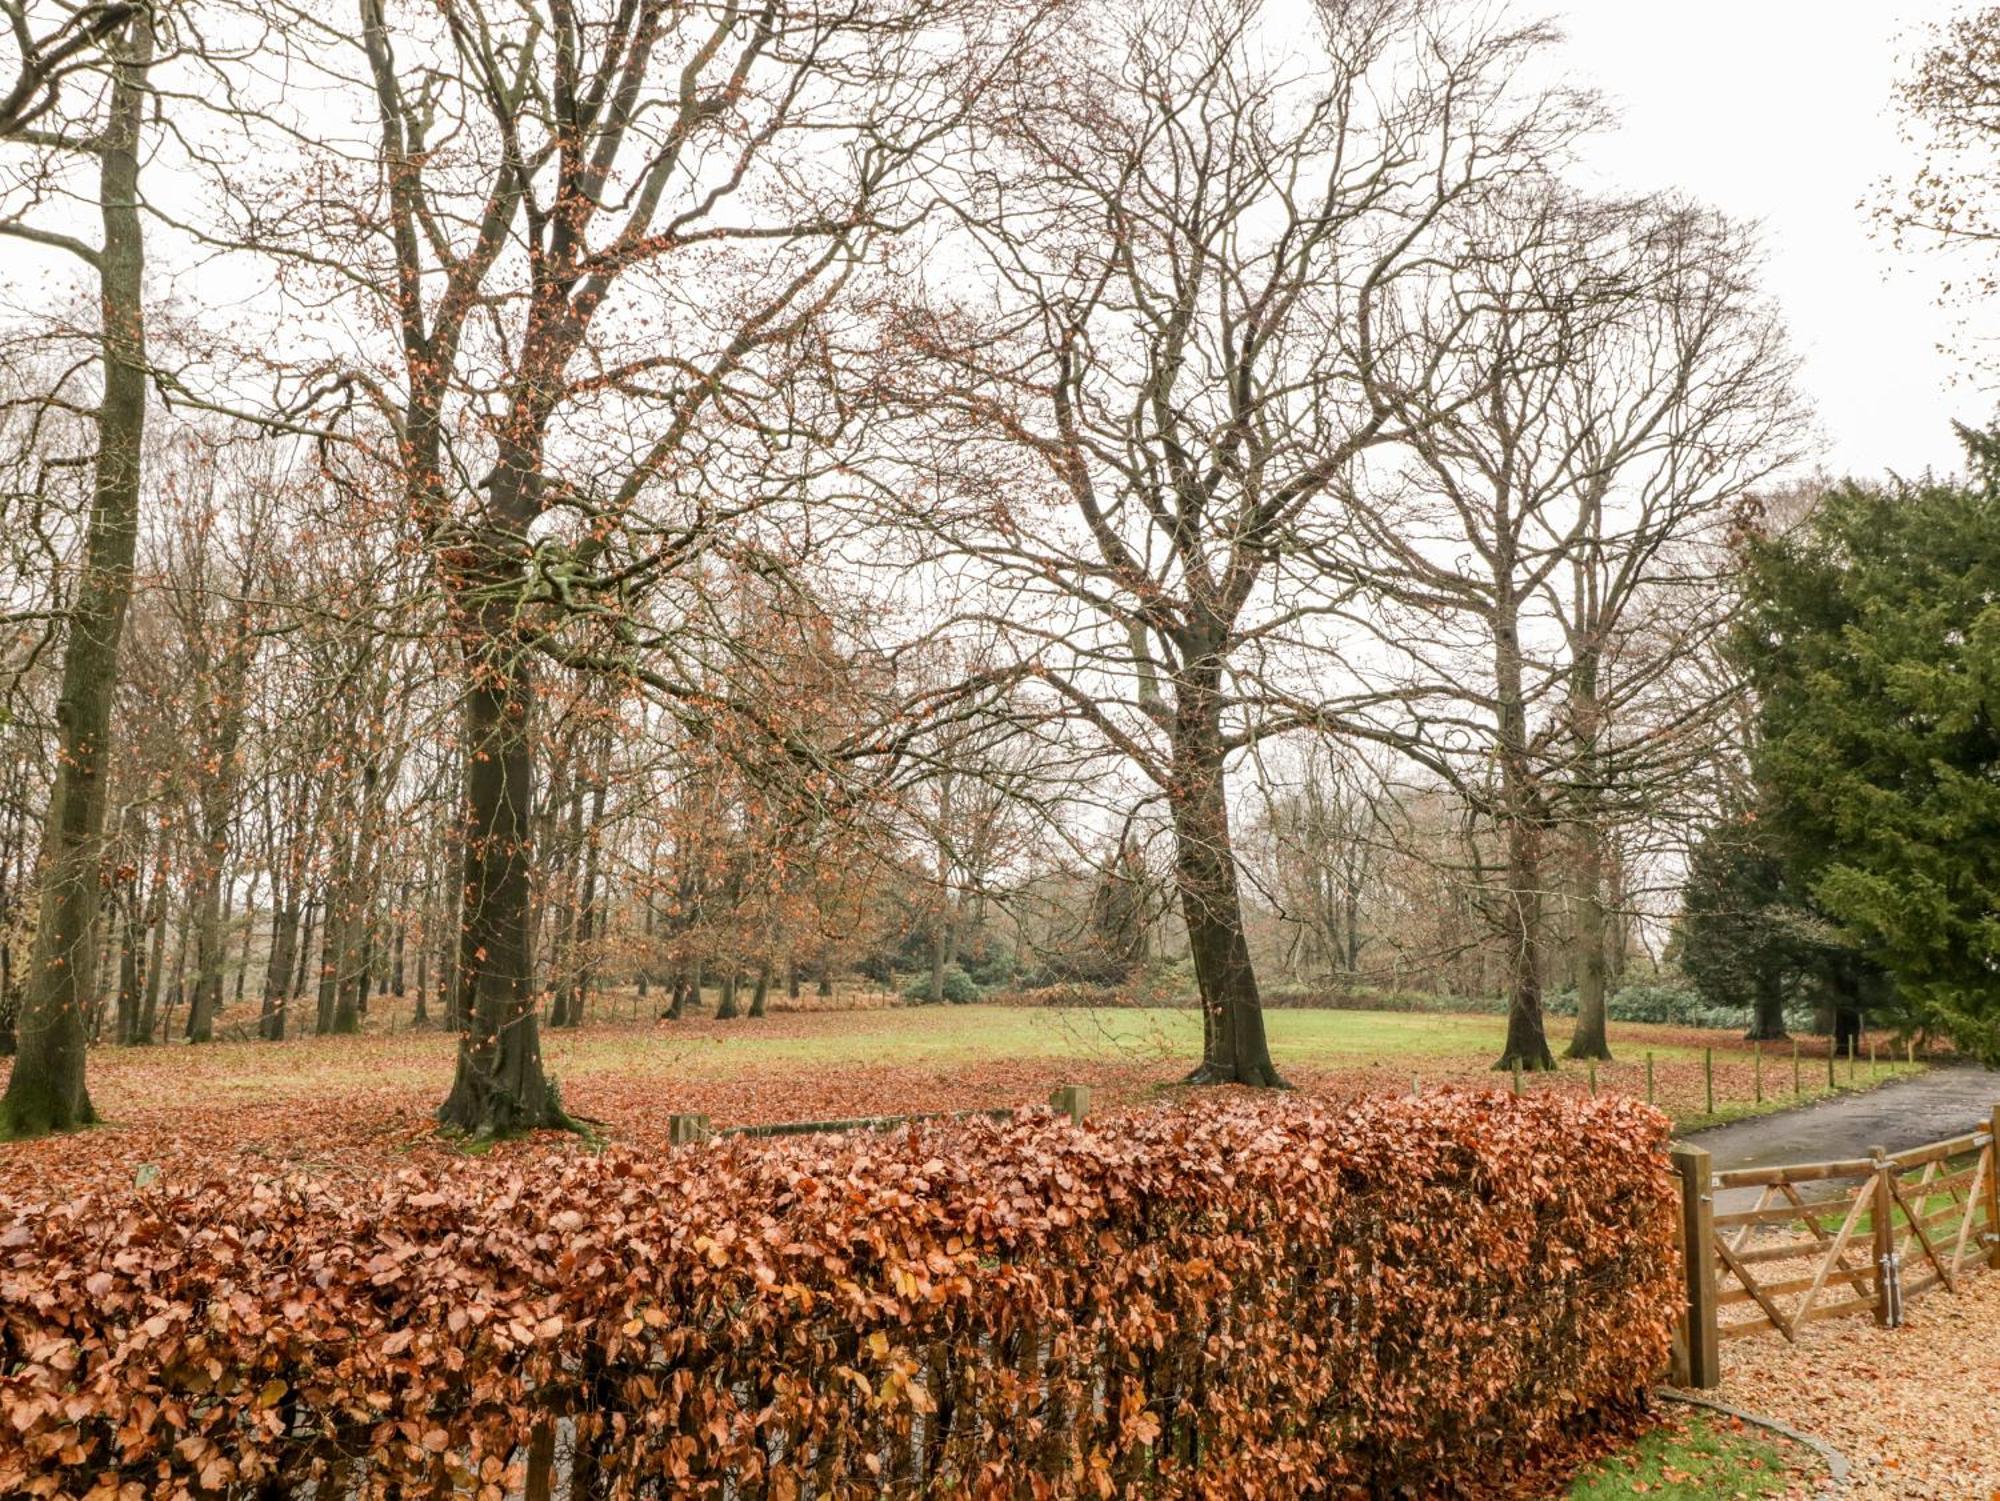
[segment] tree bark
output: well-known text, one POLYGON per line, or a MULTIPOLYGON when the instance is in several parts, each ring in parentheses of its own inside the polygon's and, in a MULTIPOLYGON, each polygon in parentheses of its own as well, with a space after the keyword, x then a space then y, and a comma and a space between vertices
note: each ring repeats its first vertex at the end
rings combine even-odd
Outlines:
POLYGON ((1505 581, 1512 578, 1511 560, 1495 564, 1496 578, 1502 581, 1494 608, 1497 719, 1496 736, 1501 778, 1500 820, 1506 849, 1505 888, 1500 895, 1500 929, 1506 942, 1509 967, 1509 1004, 1506 1040, 1495 1070, 1553 1071, 1556 1064, 1547 1042, 1542 996, 1541 908, 1543 815, 1531 764, 1517 605, 1505 581))
POLYGON ((1204 1051, 1201 1064, 1186 1077, 1189 1084, 1235 1083, 1263 1087, 1286 1087, 1270 1056, 1260 998, 1243 925, 1240 891, 1229 826, 1220 720, 1218 667, 1201 676, 1193 671, 1176 677, 1178 699, 1173 729, 1174 779, 1170 800, 1176 843, 1177 885, 1203 1007, 1204 1051))
POLYGON ((1788 1034, 1784 1009, 1784 995, 1781 983, 1776 975, 1760 976, 1758 991, 1755 995, 1752 1025, 1746 1033, 1746 1040, 1761 1041, 1774 1041, 1788 1039, 1788 1034))
POLYGON ((107 758, 120 643, 130 597, 137 535, 146 399, 143 236, 139 202, 141 133, 153 44, 150 14, 142 8, 110 49, 114 59, 108 114, 97 146, 102 245, 97 258, 100 297, 102 381, 91 508, 82 571, 72 597, 56 713, 58 751, 39 864, 35 938, 17 1022, 17 1050, 6 1092, 0 1099, 0 1138, 22 1138, 85 1126, 98 1119, 85 1086, 85 1006, 92 1000, 95 924, 100 901, 107 758))
POLYGON ((1565 1054, 1566 1058, 1612 1061, 1608 1043, 1606 1006, 1608 989, 1607 918, 1603 894, 1603 864, 1600 830, 1593 819, 1576 826, 1573 881, 1574 916, 1572 942, 1577 995, 1577 1021, 1565 1054))
POLYGON ((122 905, 119 984, 117 1000, 115 1042, 122 1046, 130 1046, 136 1039, 140 1023, 143 981, 141 971, 141 956, 144 940, 139 912, 140 894, 135 885, 127 888, 122 905))
POLYGON ((453 1085, 438 1111, 439 1124, 482 1138, 506 1137, 542 1127, 574 1128, 543 1066, 532 964, 531 831, 535 770, 533 749, 534 695, 527 650, 515 624, 519 555, 535 508, 527 489, 537 456, 509 443, 490 477, 489 507, 459 599, 467 627, 468 682, 465 698, 466 793, 460 995, 469 1013, 469 1028, 462 1034, 453 1085))
POLYGON ((282 1040, 293 964, 298 940, 301 914, 298 905, 278 902, 274 891, 273 929, 264 982, 259 1024, 259 1036, 266 1041, 282 1040))

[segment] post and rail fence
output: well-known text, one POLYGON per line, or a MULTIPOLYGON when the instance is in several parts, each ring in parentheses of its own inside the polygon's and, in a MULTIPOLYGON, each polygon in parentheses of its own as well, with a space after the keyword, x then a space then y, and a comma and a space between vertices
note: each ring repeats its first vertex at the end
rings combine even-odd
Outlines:
POLYGON ((1981 1268, 2000 1268, 2000 1108, 1968 1133, 1892 1154, 1878 1148, 1854 1159, 1714 1171, 1709 1152, 1677 1143, 1670 1154, 1680 1185, 1686 1304, 1673 1344, 1672 1378, 1680 1386, 1703 1389, 1721 1384, 1721 1345, 1772 1331, 1794 1343, 1809 1323, 1868 1312, 1880 1326, 1897 1327, 1908 1302, 1939 1287, 1955 1292, 1981 1268))

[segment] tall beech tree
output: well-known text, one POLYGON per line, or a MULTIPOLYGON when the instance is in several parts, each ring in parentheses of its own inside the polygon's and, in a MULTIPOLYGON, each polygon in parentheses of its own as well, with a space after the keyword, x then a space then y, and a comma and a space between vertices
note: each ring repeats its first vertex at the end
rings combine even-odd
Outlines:
POLYGON ((455 0, 431 7, 361 0, 351 29, 302 6, 286 9, 300 62, 372 94, 377 138, 366 159, 333 146, 322 153, 332 188, 301 208, 294 185, 280 180, 245 210, 242 237, 357 300, 394 333, 400 370, 336 353, 305 384, 345 444, 340 475, 362 504, 388 486, 436 563, 445 626, 462 655, 465 771, 457 999, 469 1020, 441 1123, 498 1136, 567 1121, 541 1066, 532 914, 539 660, 596 672, 711 713, 675 656, 695 634, 640 605, 710 551, 734 545, 730 523, 803 486, 791 449, 818 421, 795 374, 805 335, 847 283, 870 242, 910 217, 910 186, 927 146, 949 135, 1033 29, 1034 7, 974 0, 794 4, 746 0, 694 8, 659 0, 543 0, 521 7, 455 0))
MULTIPOLYGON (((1365 452, 1410 437, 1405 417, 1371 396, 1370 369, 1402 348, 1405 333, 1385 317, 1405 279, 1467 252, 1438 233, 1450 212, 1543 162, 1590 114, 1580 100, 1516 87, 1551 33, 1500 26, 1474 9, 1414 2, 1320 5, 1312 33, 1271 46, 1277 12, 1257 3, 1099 7, 1075 34, 1067 69, 1023 81, 980 150, 946 176, 962 243, 976 251, 992 295, 963 291, 897 331, 917 355, 902 370, 912 408, 957 414, 946 435, 964 479, 903 487, 931 558, 975 560, 991 584, 989 610, 1060 705, 1140 775, 1171 816, 1176 886, 1202 999, 1205 1047, 1192 1081, 1277 1085, 1245 929, 1227 781, 1232 756, 1302 721, 1300 684, 1338 661, 1338 617, 1348 590, 1297 559, 1296 536, 1333 523, 1334 485, 1365 452), (968 438, 993 456, 967 464, 968 438)), ((1374 700, 1315 702, 1310 719, 1336 723, 1374 700)))
MULTIPOLYGON (((82 261, 97 281, 99 311, 93 488, 81 570, 70 593, 58 705, 56 770, 37 868, 38 916, 17 1024, 18 1052, 0 1110, 0 1136, 28 1136, 86 1125, 96 1119, 85 1082, 86 1011, 94 1004, 98 917, 102 891, 107 769, 120 640, 130 598, 138 525, 147 398, 144 237, 139 181, 156 43, 153 7, 86 6, 72 21, 65 40, 29 53, 21 67, 27 95, 17 85, 0 105, 1 149, 84 159, 95 165, 101 237, 93 246, 58 228, 43 227, 0 203, 0 235, 56 248, 82 261), (89 80, 93 98, 74 112, 54 99, 55 75, 87 48, 96 66, 67 80, 74 94, 89 80)), ((15 14, 16 35, 28 35, 26 14, 15 14)))
POLYGON ((1400 315, 1424 355, 1371 368, 1370 389, 1412 436, 1392 473, 1360 472, 1348 488, 1350 528, 1317 553, 1375 600, 1360 618, 1381 638, 1388 679, 1442 685, 1403 733, 1405 749, 1457 784, 1495 828, 1504 848, 1486 906, 1509 951, 1509 1027, 1497 1067, 1554 1068, 1542 1012, 1547 909, 1567 885, 1578 957, 1579 1019, 1571 1056, 1605 1058, 1608 835, 1654 789, 1686 768, 1685 728, 1711 705, 1673 705, 1659 686, 1681 652, 1721 617, 1684 597, 1713 595, 1710 573, 1731 498, 1791 455, 1798 421, 1783 340, 1747 274, 1753 258, 1740 230, 1676 203, 1584 199, 1550 180, 1477 204, 1455 227, 1481 253, 1439 274, 1400 315))

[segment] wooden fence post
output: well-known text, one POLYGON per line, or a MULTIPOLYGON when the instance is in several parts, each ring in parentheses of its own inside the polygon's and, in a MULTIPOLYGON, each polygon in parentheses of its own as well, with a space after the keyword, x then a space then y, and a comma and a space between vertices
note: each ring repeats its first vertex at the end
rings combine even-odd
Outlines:
POLYGON ((1655 1102, 1655 1075, 1654 1054, 1649 1051, 1646 1055, 1646 1075, 1647 1103, 1652 1106, 1655 1102))
POLYGON ((693 1144, 707 1139, 711 1134, 709 1118, 705 1115, 675 1113, 669 1117, 669 1144, 673 1146, 693 1144))
POLYGON ((1713 1116, 1715 1111, 1713 1048, 1705 1048, 1706 1110, 1707 1114, 1713 1116))
POLYGON ((1989 1234, 1989 1267, 2000 1272, 2000 1104, 1993 1108, 1990 1126, 1991 1141, 1989 1145, 1986 1182, 1987 1215, 1989 1234))
POLYGON ((1754 1099, 1756 1104, 1761 1104, 1764 1098, 1763 1087, 1762 1044, 1761 1040, 1753 1044, 1754 1056, 1754 1099))
POLYGON ((1898 1327, 1901 1321, 1901 1294, 1893 1219, 1894 1201, 1889 1178, 1892 1167, 1886 1160, 1886 1150, 1880 1146, 1871 1146, 1868 1152, 1875 1166, 1871 1186, 1871 1218, 1876 1277, 1875 1323, 1882 1327, 1898 1327))
POLYGON ((1835 1059, 1837 1051, 1837 1044, 1830 1039, 1827 1061, 1827 1087, 1830 1093, 1838 1088, 1835 1072, 1835 1059))
POLYGON ((1684 1271, 1685 1305, 1675 1349, 1672 1380, 1685 1389, 1711 1389, 1721 1383, 1713 1245, 1714 1241, 1711 1155, 1706 1150, 1674 1143, 1669 1154, 1681 1186, 1681 1225, 1684 1271))
POLYGON ((1795 1037, 1792 1042, 1792 1058, 1794 1082, 1794 1094, 1796 1098, 1802 1094, 1802 1080, 1799 1043, 1795 1037))
POLYGON ((1081 1125, 1087 1113, 1091 1091, 1088 1086, 1071 1084, 1058 1087, 1051 1096, 1051 1109, 1058 1114, 1066 1114, 1074 1125, 1081 1125))

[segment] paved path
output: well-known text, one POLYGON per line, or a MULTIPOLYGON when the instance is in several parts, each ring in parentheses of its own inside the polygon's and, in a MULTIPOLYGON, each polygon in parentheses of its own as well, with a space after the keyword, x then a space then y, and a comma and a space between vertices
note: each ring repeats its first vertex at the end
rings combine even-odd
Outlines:
POLYGON ((1716 1170, 1866 1156, 1873 1145, 1895 1152, 1974 1129, 2000 1102, 2000 1072, 1969 1065, 1933 1069, 1914 1077, 1786 1112, 1691 1133, 1686 1140, 1711 1152, 1716 1170))

